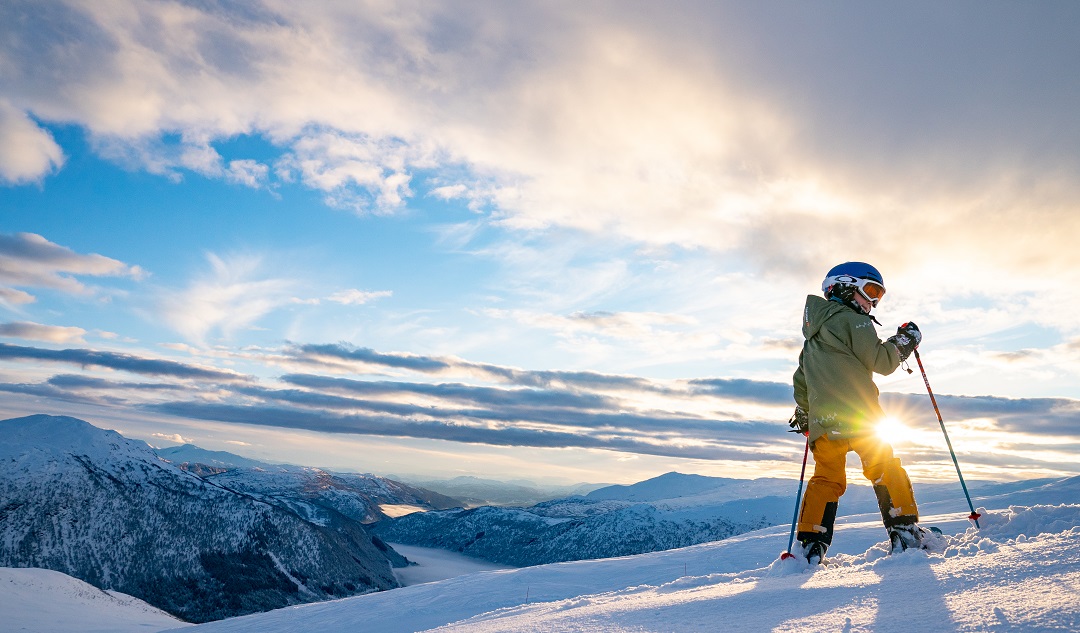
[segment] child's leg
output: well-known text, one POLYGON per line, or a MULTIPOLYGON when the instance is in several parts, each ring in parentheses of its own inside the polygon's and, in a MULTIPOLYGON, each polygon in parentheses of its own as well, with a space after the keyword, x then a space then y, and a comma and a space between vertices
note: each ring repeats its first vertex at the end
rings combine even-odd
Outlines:
POLYGON ((812 447, 815 464, 814 474, 808 482, 797 527, 799 541, 821 541, 827 545, 831 543, 839 497, 843 494, 846 488, 846 456, 849 449, 847 440, 829 440, 823 436, 815 441, 812 447))
POLYGON ((894 457, 893 451, 890 445, 874 436, 866 436, 849 440, 851 447, 862 459, 864 475, 873 483, 884 523, 887 528, 902 524, 912 524, 918 522, 918 510, 909 478, 899 459, 894 457))

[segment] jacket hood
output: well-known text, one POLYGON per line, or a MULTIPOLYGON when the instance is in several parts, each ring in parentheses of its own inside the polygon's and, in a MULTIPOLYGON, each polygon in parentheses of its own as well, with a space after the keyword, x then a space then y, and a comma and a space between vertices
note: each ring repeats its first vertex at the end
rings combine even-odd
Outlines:
POLYGON ((822 326, 829 318, 842 311, 852 311, 850 308, 836 301, 831 301, 815 295, 808 295, 804 309, 802 330, 804 337, 808 340, 818 333, 822 326))

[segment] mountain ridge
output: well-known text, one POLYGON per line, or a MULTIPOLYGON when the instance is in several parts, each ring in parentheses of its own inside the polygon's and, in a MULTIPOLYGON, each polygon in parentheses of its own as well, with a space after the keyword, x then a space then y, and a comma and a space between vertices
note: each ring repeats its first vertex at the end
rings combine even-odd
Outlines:
POLYGON ((286 509, 208 481, 161 460, 147 444, 66 416, 34 415, 0 422, 0 566, 54 569, 103 589, 119 590, 189 621, 204 621, 279 607, 397 587, 386 545, 368 535, 360 524, 332 511, 319 526, 286 509))

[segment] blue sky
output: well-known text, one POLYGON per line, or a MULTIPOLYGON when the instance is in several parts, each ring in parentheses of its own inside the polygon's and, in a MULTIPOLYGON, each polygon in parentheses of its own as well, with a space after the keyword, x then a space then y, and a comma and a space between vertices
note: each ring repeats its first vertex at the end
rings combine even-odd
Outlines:
MULTIPOLYGON (((1080 143, 1080 45, 1070 33, 1080 10, 1074 3, 879 3, 685 2, 668 9, 653 3, 311 3, 118 3, 8 2, 0 13, 0 414, 68 413, 162 446, 182 440, 260 458, 386 473, 626 482, 673 470, 714 475, 783 475, 797 469, 801 445, 786 430, 802 303, 833 264, 869 260, 884 273, 889 292, 877 311, 883 339, 901 322, 914 319, 924 330, 923 356, 958 450, 972 477, 1003 478, 1077 473, 1080 411, 1080 143)), ((895 445, 916 478, 948 479, 953 472, 918 372, 878 378, 888 409, 906 424, 895 445)))

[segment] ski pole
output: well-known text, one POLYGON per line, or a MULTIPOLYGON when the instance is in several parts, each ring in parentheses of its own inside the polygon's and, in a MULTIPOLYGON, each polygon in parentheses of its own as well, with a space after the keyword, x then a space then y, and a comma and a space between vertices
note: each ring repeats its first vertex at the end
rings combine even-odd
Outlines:
POLYGON ((790 552, 793 546, 800 507, 801 497, 807 462, 809 449, 809 431, 804 433, 806 440, 799 483, 791 529, 787 551, 781 556, 781 560, 784 560, 796 557, 790 552))
POLYGON ((945 438, 948 448, 971 512, 968 518, 974 522, 976 528, 980 528, 978 520, 981 515, 975 511, 972 501, 958 463, 956 455, 950 440, 937 403, 929 382, 917 348, 915 348, 914 355, 919 367, 926 387, 938 419, 940 426, 945 438))

